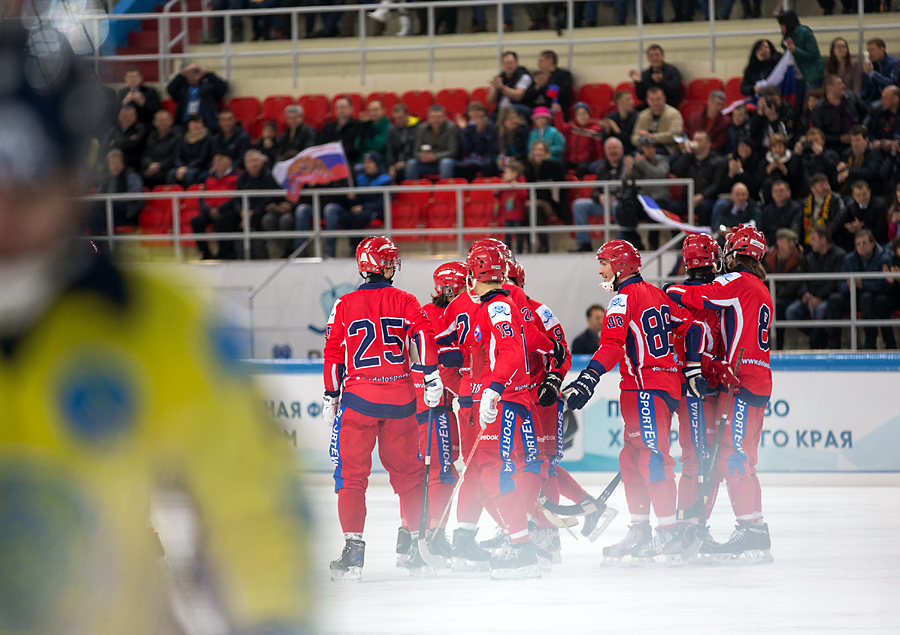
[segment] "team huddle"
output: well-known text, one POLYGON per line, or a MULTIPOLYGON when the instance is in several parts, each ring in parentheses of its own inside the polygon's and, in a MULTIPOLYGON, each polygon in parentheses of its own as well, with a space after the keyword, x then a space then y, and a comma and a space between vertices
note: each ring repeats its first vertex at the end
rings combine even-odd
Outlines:
POLYGON ((559 529, 576 523, 568 514, 583 516, 581 533, 595 541, 616 514, 604 503, 621 479, 632 521, 625 539, 603 550, 604 564, 771 561, 769 534, 762 514, 761 491, 755 468, 765 406, 771 393, 768 334, 772 305, 760 259, 765 251, 765 237, 751 226, 740 226, 727 239, 724 254, 709 235, 689 235, 682 249, 688 280, 661 290, 640 278, 641 253, 625 240, 610 240, 597 252, 603 289, 613 292, 597 352, 573 383, 561 387, 572 361, 561 325, 550 308, 524 294, 525 272, 502 241, 486 238, 472 244, 465 262, 448 262, 435 269, 433 301, 422 307, 413 295, 392 286, 401 261, 396 247, 387 237, 366 237, 355 250, 359 272, 367 281, 335 303, 326 329, 324 418, 332 429, 330 450, 345 546, 340 558, 331 563, 332 580, 360 580, 364 559, 365 496, 375 444, 401 506, 397 544, 398 562, 414 576, 433 576, 438 568, 466 571, 490 570, 492 579, 537 578, 561 560, 559 529), (562 468, 565 406, 577 410, 587 405, 602 375, 620 366, 621 411, 625 422, 625 444, 620 456, 620 473, 601 495, 593 498, 562 468), (715 542, 706 525, 721 480, 725 480, 738 525, 726 543, 715 542), (677 487, 668 445, 673 413, 678 412, 683 468, 677 487), (492 539, 476 542, 477 523, 485 509, 500 528, 492 539), (451 501, 457 492, 457 526, 450 542, 445 533, 451 501), (650 527, 651 505, 659 523, 655 536, 650 527), (454 463, 462 456, 466 469, 459 475, 454 463))

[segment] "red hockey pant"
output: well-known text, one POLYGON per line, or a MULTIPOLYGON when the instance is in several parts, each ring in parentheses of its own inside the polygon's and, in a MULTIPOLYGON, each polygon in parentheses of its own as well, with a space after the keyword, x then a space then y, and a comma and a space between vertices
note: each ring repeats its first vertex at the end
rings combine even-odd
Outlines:
MULTIPOLYGON (((761 513, 761 493, 756 475, 757 453, 762 431, 764 416, 764 406, 753 406, 735 396, 728 417, 728 423, 724 429, 716 463, 716 472, 720 477, 724 476, 735 515, 739 520, 749 520, 761 513)), ((722 397, 718 409, 719 418, 725 408, 726 398, 722 397)))

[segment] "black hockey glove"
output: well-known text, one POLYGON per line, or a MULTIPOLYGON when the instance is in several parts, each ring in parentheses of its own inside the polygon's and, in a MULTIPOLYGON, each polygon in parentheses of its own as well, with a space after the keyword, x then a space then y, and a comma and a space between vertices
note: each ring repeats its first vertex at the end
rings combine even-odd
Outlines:
POLYGON ((562 377, 559 373, 555 372, 548 373, 538 389, 538 401, 541 406, 546 407, 553 405, 558 399, 561 387, 562 377))
POLYGON ((557 340, 551 337, 552 343, 553 341, 554 350, 552 354, 553 363, 553 367, 558 369, 562 366, 566 359, 568 352, 565 346, 564 346, 557 340))
POLYGON ((683 371, 687 386, 688 395, 698 399, 705 399, 705 395, 709 393, 709 384, 707 380, 702 374, 701 365, 697 363, 686 365, 683 371))
POLYGON ((585 369, 579 375, 577 379, 566 387, 563 392, 567 394, 567 404, 570 409, 575 410, 579 410, 584 407, 591 397, 600 379, 599 375, 593 369, 585 369))

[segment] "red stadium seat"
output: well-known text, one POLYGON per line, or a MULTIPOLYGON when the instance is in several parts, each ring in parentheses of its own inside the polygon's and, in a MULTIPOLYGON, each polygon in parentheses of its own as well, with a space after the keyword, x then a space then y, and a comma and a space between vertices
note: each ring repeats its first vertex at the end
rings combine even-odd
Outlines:
MULTIPOLYGON (((427 229, 444 228, 455 228, 457 224, 457 195, 455 191, 445 191, 435 190, 432 203, 428 207, 426 211, 426 225, 427 229)), ((467 180, 459 178, 451 178, 438 180, 436 185, 459 185, 468 184, 467 180)), ((444 241, 455 240, 455 236, 451 234, 445 235, 427 235, 425 240, 434 241, 444 241)))
POLYGON ((725 85, 726 100, 727 104, 744 99, 744 96, 740 90, 742 82, 742 77, 733 77, 728 80, 725 85))
POLYGON ((717 78, 699 78, 691 81, 688 90, 687 99, 690 101, 707 101, 710 93, 716 90, 725 90, 721 80, 717 78))
POLYGON ((609 84, 603 83, 589 83, 581 86, 578 93, 578 100, 587 103, 590 108, 592 117, 597 118, 602 118, 609 109, 613 97, 612 88, 609 84))
POLYGON ((433 97, 429 90, 412 90, 404 93, 401 98, 401 102, 407 106, 410 114, 424 120, 427 116, 428 108, 433 104, 433 97))
POLYGON ((490 88, 486 87, 479 87, 472 90, 470 101, 479 101, 486 107, 489 113, 491 113, 497 108, 497 102, 489 102, 488 99, 490 92, 490 88))
POLYGON ((358 117, 363 105, 363 97, 358 93, 341 93, 334 96, 331 101, 331 108, 330 112, 333 117, 335 110, 334 105, 337 100, 345 97, 349 99, 352 105, 352 115, 354 118, 358 117))
POLYGON ((469 99, 468 92, 464 89, 458 88, 440 90, 437 94, 435 98, 436 103, 442 105, 447 112, 447 116, 452 120, 459 114, 465 115, 469 99))
POLYGON ((613 95, 617 94, 621 91, 626 90, 632 93, 635 103, 635 105, 642 103, 638 99, 636 94, 636 90, 635 86, 633 82, 622 82, 616 86, 613 95))
POLYGON ((379 91, 377 92, 373 92, 368 95, 365 100, 365 104, 367 105, 372 101, 376 100, 382 103, 388 116, 390 116, 391 110, 399 101, 397 94, 392 91, 379 91))
POLYGON ((320 131, 327 118, 329 106, 329 102, 327 96, 323 94, 311 94, 309 95, 303 95, 298 98, 297 103, 304 108, 304 122, 320 131))
POLYGON ((161 107, 169 112, 174 118, 177 110, 177 105, 175 101, 171 99, 166 99, 161 102, 161 107))
MULTIPOLYGON (((173 211, 171 198, 149 199, 146 206, 139 215, 138 226, 141 233, 148 234, 172 234, 173 211)), ((152 193, 171 192, 182 192, 183 188, 179 185, 159 185, 152 189, 152 193)), ((158 247, 171 245, 171 241, 142 241, 142 247, 158 247)))
POLYGON ((279 133, 286 129, 284 113, 285 108, 294 104, 294 99, 286 95, 273 95, 266 98, 262 103, 261 116, 262 120, 274 120, 278 123, 279 133))
MULTIPOLYGON (((470 200, 464 204, 464 227, 497 227, 494 216, 495 206, 495 202, 492 198, 491 200, 470 200)), ((470 241, 491 237, 493 234, 485 233, 468 233, 464 235, 465 240, 470 241)))
MULTIPOLYGON (((478 189, 480 190, 470 190, 466 192, 467 197, 469 201, 493 201, 495 198, 495 194, 494 190, 478 189)), ((503 179, 499 177, 477 177, 472 182, 473 185, 491 184, 503 184, 503 179)))
MULTIPOLYGON (((419 191, 413 192, 400 190, 394 194, 391 202, 392 220, 392 227, 398 229, 413 229, 421 227, 424 219, 424 211, 430 202, 432 191, 419 191)), ((430 181, 423 179, 418 180, 405 180, 399 185, 404 186, 428 186, 432 185, 430 181)), ((419 241, 422 237, 415 235, 397 236, 392 239, 398 242, 404 242, 419 241)))
POLYGON ((237 120, 248 134, 252 125, 260 115, 260 105, 259 100, 255 97, 238 97, 230 100, 228 104, 228 108, 235 116, 237 120))

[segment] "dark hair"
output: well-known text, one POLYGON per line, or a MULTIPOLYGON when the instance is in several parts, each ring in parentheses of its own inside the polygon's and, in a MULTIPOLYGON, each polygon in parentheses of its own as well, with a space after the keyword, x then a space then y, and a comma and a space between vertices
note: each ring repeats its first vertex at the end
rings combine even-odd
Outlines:
POLYGON ((352 109, 353 104, 352 100, 347 96, 346 95, 342 95, 334 99, 335 103, 342 100, 346 101, 351 107, 352 109))
POLYGON ((196 121, 200 121, 201 123, 205 123, 201 116, 196 114, 194 115, 190 115, 187 120, 187 124, 188 123, 196 121))
POLYGON ((615 101, 618 101, 620 97, 621 97, 627 94, 632 96, 633 98, 633 93, 629 90, 620 90, 616 92, 615 97, 615 101))
POLYGON ((890 244, 890 251, 896 254, 897 250, 900 249, 900 236, 897 236, 890 244))
POLYGON ((586 318, 590 318, 592 312, 596 311, 600 311, 605 313, 605 308, 598 304, 593 304, 587 308, 586 313, 586 318))
POLYGON ((136 72, 140 74, 142 74, 140 70, 137 66, 133 65, 132 65, 128 67, 127 66, 125 73, 126 76, 129 73, 136 72))
POLYGON ((880 38, 873 38, 868 40, 866 45, 873 44, 882 49, 886 49, 886 44, 884 40, 880 38))
POLYGON ((771 85, 764 88, 761 94, 766 97, 775 97, 782 98, 782 92, 778 86, 771 85))
POLYGON ((274 128, 277 132, 278 125, 276 121, 271 119, 269 120, 268 120, 263 124, 263 128, 274 128))
POLYGON ((755 42, 752 48, 745 72, 745 76, 752 76, 761 74, 766 72, 764 65, 769 64, 777 64, 782 55, 777 51, 774 43, 767 39, 760 39, 755 42), (768 44, 771 54, 769 60, 762 62, 756 58, 756 54, 763 44, 768 44))
POLYGON ((743 254, 733 254, 734 264, 730 271, 747 270, 757 276, 761 281, 765 281, 766 277, 766 271, 760 261, 753 257, 743 254))
POLYGON ((841 79, 837 74, 833 74, 831 75, 826 75, 823 81, 823 86, 827 88, 831 86, 837 82, 835 81, 840 81, 841 79))
POLYGON ((849 51, 849 45, 845 39, 841 37, 837 37, 831 42, 829 56, 825 63, 824 72, 827 75, 833 75, 837 73, 841 66, 840 61, 835 54, 835 45, 839 40, 844 42, 848 50, 846 60, 848 68, 852 61, 852 56, 849 51))
POLYGON ((851 184, 851 191, 854 191, 864 189, 869 189, 871 192, 871 187, 867 181, 860 179, 858 179, 851 184))
POLYGON ((403 110, 407 115, 409 111, 407 106, 403 103, 401 102, 397 102, 392 108, 392 112, 395 111, 399 109, 403 110))
POLYGON ((484 113, 488 111, 482 102, 478 101, 472 101, 468 103, 466 111, 474 110, 478 110, 484 113))
POLYGON ((659 50, 661 54, 665 55, 664 50, 660 45, 653 43, 655 44, 652 44, 647 48, 646 53, 648 53, 653 50, 659 50))
POLYGON ((861 136, 865 139, 869 139, 869 130, 865 125, 857 124, 850 127, 849 134, 852 136, 861 136))
POLYGON ((808 109, 808 102, 811 97, 817 100, 821 100, 824 95, 824 90, 821 88, 815 88, 807 92, 802 107, 804 112, 810 112, 810 109, 808 109))
POLYGON ((541 52, 540 56, 544 58, 549 59, 553 62, 554 66, 558 65, 558 56, 556 52, 548 49, 541 52))
POLYGON ((875 238, 873 233, 870 229, 863 227, 857 231, 854 235, 854 240, 861 236, 866 236, 871 242, 876 243, 875 238))
POLYGON ((440 112, 446 114, 446 109, 441 105, 436 103, 429 106, 428 111, 429 113, 434 112, 440 112))
POLYGON ((511 55, 518 63, 518 57, 517 53, 513 51, 507 50, 502 53, 501 58, 501 59, 511 55))
POLYGON ((775 180, 772 183, 773 190, 775 186, 780 185, 784 185, 789 188, 788 189, 790 192, 790 186, 788 182, 785 180, 780 178, 775 180))
POLYGON ((125 103, 127 104, 122 104, 120 107, 120 111, 123 110, 133 110, 136 114, 137 110, 133 103, 125 103))
POLYGON ((811 233, 816 233, 822 238, 826 240, 829 244, 833 243, 831 230, 830 230, 827 225, 816 225, 811 229, 811 233))
MULTIPOLYGON (((713 140, 709 131, 701 128, 694 133, 695 135, 699 133, 706 136, 707 140, 711 142, 713 140)), ((748 145, 750 145, 749 142, 748 145)))
POLYGON ((224 110, 219 111, 218 116, 220 117, 223 115, 230 115, 234 116, 233 112, 227 109, 222 109, 224 110))
POLYGON ((793 11, 783 11, 777 15, 777 22, 785 27, 785 35, 790 35, 801 25, 797 14, 793 11))
POLYGON ((647 94, 654 93, 660 93, 664 95, 665 94, 663 89, 659 86, 657 85, 653 85, 655 86, 650 86, 647 90, 647 94))
POLYGON ((820 173, 816 173, 810 178, 809 185, 811 187, 821 182, 830 182, 829 178, 824 174, 820 173))

